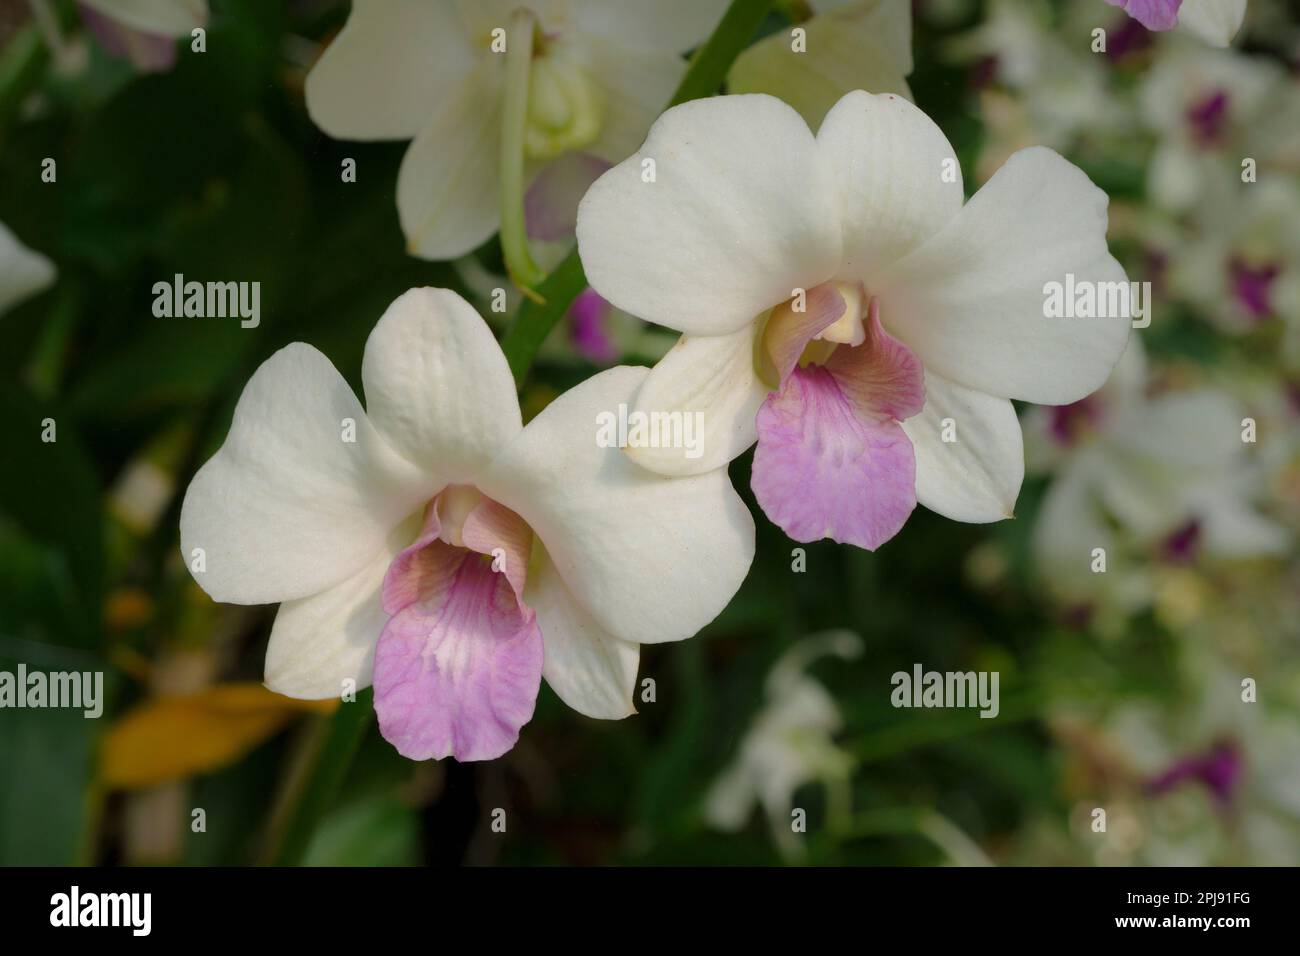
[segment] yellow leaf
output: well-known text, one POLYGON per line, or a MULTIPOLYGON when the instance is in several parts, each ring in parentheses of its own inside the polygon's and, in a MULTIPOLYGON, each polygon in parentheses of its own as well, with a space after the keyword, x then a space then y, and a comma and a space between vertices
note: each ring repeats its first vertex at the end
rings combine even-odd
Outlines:
POLYGON ((193 694, 155 697, 144 702, 115 722, 108 732, 101 751, 100 779, 109 789, 141 789, 215 770, 239 759, 302 713, 329 714, 338 706, 338 700, 304 701, 280 696, 253 682, 219 684, 193 694))

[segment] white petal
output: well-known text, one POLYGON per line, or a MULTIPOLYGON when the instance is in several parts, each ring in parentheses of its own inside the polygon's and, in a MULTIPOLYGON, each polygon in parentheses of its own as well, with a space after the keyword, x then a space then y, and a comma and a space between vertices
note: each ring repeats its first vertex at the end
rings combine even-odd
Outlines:
POLYGON ((138 31, 172 37, 187 35, 195 28, 206 26, 209 14, 207 0, 78 0, 83 4, 124 25, 138 31))
MULTIPOLYGON (((854 14, 845 16, 818 16, 800 25, 806 32, 806 49, 795 50, 789 31, 777 31, 752 45, 738 57, 727 78, 730 93, 767 93, 782 99, 798 111, 811 128, 817 128, 837 101, 852 90, 878 94, 892 93, 911 99, 905 76, 910 70, 910 49, 893 49, 881 33, 875 17, 854 14)), ((902 4, 882 3, 876 11, 899 10, 910 28, 910 11, 902 4)))
POLYGON ((392 446, 425 471, 438 476, 441 484, 473 479, 522 428, 521 414, 509 366, 487 323, 455 291, 419 287, 403 294, 387 309, 367 341, 362 369, 369 418, 392 446))
POLYGON ((431 494, 425 478, 383 441, 346 383, 326 357, 312 347, 297 342, 278 351, 255 372, 240 397, 225 444, 196 474, 186 493, 180 519, 182 557, 188 567, 195 568, 194 549, 203 549, 203 571, 194 570, 195 581, 215 600, 241 604, 271 603, 314 595, 358 572, 379 551, 391 529, 431 494), (355 441, 344 440, 351 433, 348 421, 355 423, 355 441))
POLYGON ((688 475, 704 473, 726 465, 756 441, 755 415, 770 390, 756 375, 754 356, 754 326, 746 326, 737 332, 722 336, 683 336, 655 366, 638 393, 633 411, 647 415, 680 414, 684 437, 688 427, 695 447, 628 447, 627 454, 640 465, 664 475, 688 475))
POLYGON ((381 607, 381 586, 388 567, 399 552, 413 541, 421 527, 418 517, 398 524, 380 551, 367 564, 349 578, 316 595, 280 604, 269 640, 265 665, 265 685, 275 692, 298 699, 325 699, 342 695, 345 680, 353 681, 352 689, 359 690, 370 686, 375 645, 389 617, 381 607))
POLYGON ((22 301, 52 284, 56 275, 54 265, 43 255, 24 246, 4 224, 0 222, 0 315, 22 301))
POLYGON ((634 713, 633 696, 639 662, 639 646, 615 638, 602 628, 571 595, 550 559, 544 556, 530 568, 525 601, 535 611, 542 632, 545 651, 543 675, 556 694, 570 707, 587 716, 600 719, 620 719, 634 713))
MULTIPOLYGON (((1090 480, 1091 463, 1084 457, 1066 464, 1046 492, 1036 520, 1032 541, 1040 575, 1057 594, 1070 597, 1097 593, 1107 582, 1108 574, 1095 574, 1092 570, 1093 550, 1101 547, 1113 562, 1119 559, 1112 533, 1106 524, 1090 480)), ((1113 569, 1116 574, 1124 574, 1124 569, 1113 569)))
POLYGON ((920 414, 901 423, 912 442, 916 459, 917 500, 931 510, 959 522, 985 523, 1012 517, 1024 474, 1024 451, 1020 425, 1011 401, 961 387, 926 369, 925 375, 926 403, 920 414), (943 442, 948 418, 956 441, 943 442))
POLYGON ((640 468, 618 449, 597 446, 598 416, 631 401, 648 374, 645 369, 621 367, 602 372, 561 396, 532 421, 494 464, 479 488, 523 517, 541 540, 572 595, 611 636, 639 644, 688 639, 721 612, 744 580, 754 553, 754 524, 723 469, 693 477, 667 478, 640 468))
POLYGON ((1126 275, 1106 247, 1107 197, 1078 169, 1050 149, 1035 147, 1016 152, 940 232, 890 269, 877 291, 881 298, 880 317, 888 329, 916 352, 927 369, 952 381, 994 395, 1047 404, 1065 404, 1079 399, 1101 386, 1126 346, 1131 320, 1123 315, 1106 318, 1049 318, 1044 315, 1048 282, 1065 283, 1070 273, 1077 283, 1127 283, 1126 275))
POLYGON ((841 197, 845 271, 868 281, 875 270, 902 257, 936 232, 962 210, 964 196, 960 168, 950 143, 932 120, 910 102, 894 94, 877 95, 856 91, 844 96, 827 114, 816 140, 831 164, 841 197))
POLYGON ((601 130, 598 139, 583 150, 614 164, 626 159, 644 141, 647 131, 675 90, 686 70, 686 61, 672 53, 639 50, 619 44, 598 44, 584 51, 590 79, 599 90, 602 100, 601 130))
POLYGON ((397 177, 397 207, 409 253, 430 260, 452 259, 473 251, 496 232, 500 224, 499 173, 501 122, 500 70, 497 63, 484 60, 463 83, 439 92, 426 106, 427 122, 406 152, 397 177))
POLYGON ((1213 46, 1224 47, 1229 45, 1241 26, 1246 10, 1247 0, 1185 0, 1178 11, 1178 26, 1187 30, 1213 46))
POLYGON ((632 44, 641 48, 663 52, 684 53, 705 40, 720 21, 728 5, 727 0, 604 0, 574 0, 570 22, 574 28, 591 38, 621 45, 632 44))
POLYGON ((333 138, 359 140, 410 139, 427 127, 438 106, 469 70, 473 60, 470 45, 455 13, 448 5, 420 0, 355 0, 347 23, 308 74, 305 85, 306 105, 312 120, 333 138))
POLYGON ((689 334, 718 335, 736 331, 766 309, 793 296, 795 288, 810 288, 832 277, 840 261, 839 212, 829 171, 807 126, 792 109, 769 95, 746 95, 697 100, 670 109, 655 122, 642 149, 603 175, 589 189, 578 210, 577 238, 590 285, 616 306, 642 318, 689 334))
POLYGON ((1215 494, 1206 494, 1199 502, 1199 516, 1203 524, 1206 550, 1212 554, 1224 557, 1250 557, 1262 555, 1274 556, 1285 555, 1291 549, 1292 537, 1286 528, 1255 511, 1236 489, 1221 489, 1215 494))

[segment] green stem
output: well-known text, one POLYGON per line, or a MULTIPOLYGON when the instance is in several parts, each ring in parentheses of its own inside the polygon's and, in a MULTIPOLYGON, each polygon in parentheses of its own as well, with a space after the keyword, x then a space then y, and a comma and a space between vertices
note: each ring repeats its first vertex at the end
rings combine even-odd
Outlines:
MULTIPOLYGON (((506 330, 501 344, 517 383, 522 384, 540 346, 588 283, 576 246, 537 289, 538 298, 525 301, 506 330)), ((710 95, 720 88, 733 62, 748 44, 767 13, 772 0, 733 0, 709 39, 698 49, 682 81, 666 108, 694 99, 710 95)), ((503 224, 502 241, 504 252, 507 232, 503 224)))
POLYGON ((528 112, 529 80, 536 27, 536 16, 525 7, 511 13, 507 37, 500 162, 501 246, 507 269, 513 281, 522 288, 531 289, 542 281, 544 274, 532 258, 528 244, 524 214, 524 187, 525 141, 528 112))
POLYGON ((318 719, 317 727, 288 774, 272 819, 263 862, 278 866, 299 865, 320 820, 333 803, 352 760, 372 722, 374 714, 373 691, 368 689, 359 693, 355 701, 343 701, 333 716, 318 719))
POLYGON ((855 819, 851 827, 840 835, 845 841, 870 837, 908 835, 922 836, 942 850, 952 862, 962 866, 989 866, 993 865, 981 848, 946 817, 931 809, 899 808, 887 808, 864 813, 855 819))
POLYGON ((28 24, 13 36, 0 54, 0 125, 5 124, 17 112, 23 101, 39 82, 49 58, 49 52, 42 39, 40 33, 33 24, 28 24))
POLYGON ((734 0, 707 41, 694 54, 689 68, 668 106, 672 107, 688 101, 712 95, 721 87, 734 61, 752 40, 771 7, 772 0, 734 0))
POLYGON ((525 299, 509 324, 503 337, 502 346, 517 384, 522 384, 540 346, 568 308, 588 284, 576 246, 557 267, 551 272, 536 290, 542 301, 525 299))

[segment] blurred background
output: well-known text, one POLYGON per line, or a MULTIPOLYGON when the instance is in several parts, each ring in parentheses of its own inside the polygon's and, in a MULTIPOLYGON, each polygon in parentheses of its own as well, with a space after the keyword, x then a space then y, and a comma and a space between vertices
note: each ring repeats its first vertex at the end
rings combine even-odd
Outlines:
MULTIPOLYGON (((1014 521, 963 526, 922 510, 877 554, 824 542, 797 549, 752 503, 747 454, 731 470, 759 525, 753 572, 727 610, 693 641, 644 648, 636 717, 600 723, 571 712, 545 687, 516 748, 491 764, 409 763, 369 728, 298 857, 305 864, 1297 864, 1300 853, 1300 25, 1294 5, 1253 0, 1232 48, 1216 49, 1181 30, 1155 35, 1102 0, 916 0, 908 91, 953 142, 971 193, 1018 147, 1048 144, 1082 167, 1111 197, 1111 246, 1134 280, 1152 283, 1152 320, 1104 390, 1073 407, 1022 410, 1029 470, 1014 521), (1001 714, 892 708, 890 675, 920 663, 929 671, 998 671, 1001 714), (1084 541, 1106 547, 1106 571, 1097 574, 1084 541), (493 832, 494 809, 505 809, 506 833, 493 832)), ((385 306, 412 285, 459 288, 496 324, 481 292, 503 269, 495 240, 459 263, 429 263, 406 255, 392 195, 405 143, 336 142, 314 127, 303 107, 303 77, 348 13, 346 1, 211 0, 204 54, 175 41, 126 36, 99 4, 0 2, 0 224, 0 250, 31 280, 0 305, 0 669, 104 671, 106 707, 97 721, 73 711, 0 709, 0 864, 242 864, 272 860, 336 705, 289 701, 259 686, 273 608, 216 605, 192 582, 178 551, 179 502, 190 476, 223 441, 239 391, 260 362, 291 340, 318 346, 358 391, 363 342, 385 306), (261 322, 154 318, 152 285, 175 274, 261 282, 261 322), (339 182, 344 157, 358 159, 357 182, 339 182), (57 442, 41 441, 44 420, 56 422, 57 442)), ((621 316, 575 316, 548 339, 521 395, 526 417, 606 364, 652 363, 673 339, 621 316)), ((759 35, 828 13, 798 2, 775 5, 759 35)))

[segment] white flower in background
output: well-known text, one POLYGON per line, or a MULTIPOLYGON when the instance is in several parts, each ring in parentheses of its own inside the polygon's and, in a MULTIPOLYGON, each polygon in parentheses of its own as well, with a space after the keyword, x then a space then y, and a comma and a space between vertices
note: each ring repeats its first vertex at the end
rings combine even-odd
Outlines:
POLYGON ((1119 7, 1149 30, 1166 31, 1176 27, 1193 35, 1213 46, 1224 47, 1228 46, 1240 28, 1246 12, 1247 0, 1106 0, 1110 5, 1119 7))
POLYGON ((355 0, 348 22, 306 78, 306 101, 311 118, 330 136, 355 140, 413 140, 400 167, 396 203, 410 253, 428 259, 451 259, 471 251, 492 236, 501 224, 503 125, 507 90, 506 54, 493 51, 494 44, 532 42, 524 132, 525 178, 531 182, 548 163, 575 153, 612 164, 633 151, 687 69, 681 54, 699 43, 722 15, 723 0, 512 0, 355 0), (538 38, 510 36, 511 16, 519 7, 535 13, 538 38))
POLYGON ((1207 190, 1223 182, 1241 182, 1241 159, 1251 155, 1263 167, 1270 163, 1259 147, 1269 138, 1262 135, 1287 93, 1285 71, 1275 62, 1230 51, 1212 50, 1191 42, 1170 38, 1161 43, 1154 62, 1143 78, 1138 94, 1141 116, 1158 141, 1147 167, 1147 194, 1158 204, 1177 211, 1193 207, 1207 190))
POLYGON ((1233 667, 1227 661, 1208 659, 1192 662, 1185 702, 1177 697, 1171 705, 1147 700, 1122 703, 1103 721, 1092 747, 1110 763, 1111 777, 1133 791, 1122 799, 1141 822, 1127 859, 1108 861, 1154 865, 1293 865, 1300 851, 1300 731, 1290 709, 1297 704, 1284 676, 1275 670, 1233 667), (1254 702, 1243 701, 1242 678, 1250 676, 1263 688, 1254 702))
POLYGON ((847 787, 854 759, 835 744, 834 737, 843 725, 839 707, 825 688, 804 671, 821 657, 857 658, 862 652, 861 638, 848 631, 834 631, 803 639, 784 653, 767 677, 764 705, 742 740, 735 761, 723 772, 707 794, 704 812, 709 823, 720 829, 732 831, 742 829, 756 805, 765 812, 774 840, 785 855, 797 855, 801 847, 790 826, 795 791, 808 783, 820 783, 826 787, 833 812, 847 816, 847 787))
POLYGON ((415 288, 390 305, 367 342, 362 370, 366 409, 324 355, 302 343, 281 349, 257 370, 240 397, 226 443, 191 481, 181 513, 182 554, 200 586, 217 601, 245 604, 280 602, 266 655, 266 686, 293 698, 324 699, 373 684, 380 729, 400 752, 415 759, 452 755, 462 760, 494 758, 509 749, 531 715, 541 676, 571 707, 596 718, 630 715, 640 644, 687 639, 716 616, 739 587, 753 557, 753 521, 722 470, 687 480, 669 480, 639 468, 616 449, 597 446, 597 416, 629 401, 648 372, 627 366, 607 370, 558 398, 525 428, 505 358, 480 316, 452 291, 415 288))
POLYGON ((988 522, 1010 517, 1023 477, 1023 442, 1012 399, 1059 405, 1079 400, 1104 383, 1129 334, 1130 318, 1045 318, 1046 282, 1125 282, 1125 275, 1106 247, 1106 197, 1079 170, 1047 148, 1020 151, 966 204, 958 164, 944 135, 919 109, 900 97, 853 92, 832 108, 815 137, 791 107, 767 95, 726 96, 684 104, 659 117, 640 151, 599 178, 578 208, 578 244, 591 286, 617 307, 685 335, 652 372, 636 398, 636 412, 703 415, 702 453, 692 460, 681 449, 629 447, 635 460, 664 474, 689 474, 722 466, 756 442, 751 485, 770 519, 800 542, 826 537, 874 549, 899 530, 917 502, 958 521, 988 522))
POLYGON ((727 88, 730 93, 767 93, 780 98, 798 111, 810 127, 818 127, 828 111, 846 93, 859 89, 874 93, 894 93, 912 99, 906 78, 913 70, 911 0, 810 0, 808 4, 813 17, 764 37, 740 54, 728 74, 727 88))
POLYGON ((0 222, 0 315, 21 302, 52 284, 56 274, 53 264, 43 255, 24 246, 4 224, 0 222))
POLYGON ((1067 21, 1059 30, 1054 28, 1055 9, 1039 0, 993 0, 984 19, 974 28, 948 41, 943 47, 947 59, 972 65, 972 78, 978 85, 978 114, 985 124, 977 173, 979 183, 987 179, 1013 152, 1031 145, 1044 145, 1068 155, 1086 138, 1114 140, 1131 135, 1134 124, 1130 109, 1112 87, 1108 58, 1091 53, 1087 45, 1066 39, 1087 31, 1069 15, 1081 13, 1076 5, 1067 12, 1067 21))
POLYGON ((1168 281, 1171 293, 1197 307, 1199 313, 1225 332, 1241 334, 1278 322, 1283 324, 1283 362, 1300 369, 1300 223, 1300 184, 1290 177, 1266 176, 1261 182, 1242 184, 1234 178, 1227 183, 1204 191, 1190 219, 1189 234, 1169 249, 1168 281))
POLYGON ((129 59, 137 68, 147 72, 159 72, 171 69, 177 60, 177 38, 189 38, 193 29, 207 26, 209 15, 207 0, 76 0, 84 22, 107 52, 115 56, 129 59))
POLYGON ((1145 356, 1135 336, 1106 386, 1073 405, 1032 411, 1027 423, 1042 461, 1055 465, 1055 476, 1042 505, 1032 543, 1041 573, 1054 592, 1067 601, 1103 603, 1102 611, 1133 611, 1153 599, 1151 556, 1173 563, 1189 562, 1202 553, 1219 559, 1283 554, 1290 539, 1284 529, 1255 511, 1250 499, 1260 483, 1241 438, 1243 413, 1227 395, 1207 386, 1148 397, 1145 356), (1105 549, 1105 573, 1094 572, 1095 548, 1105 549))

